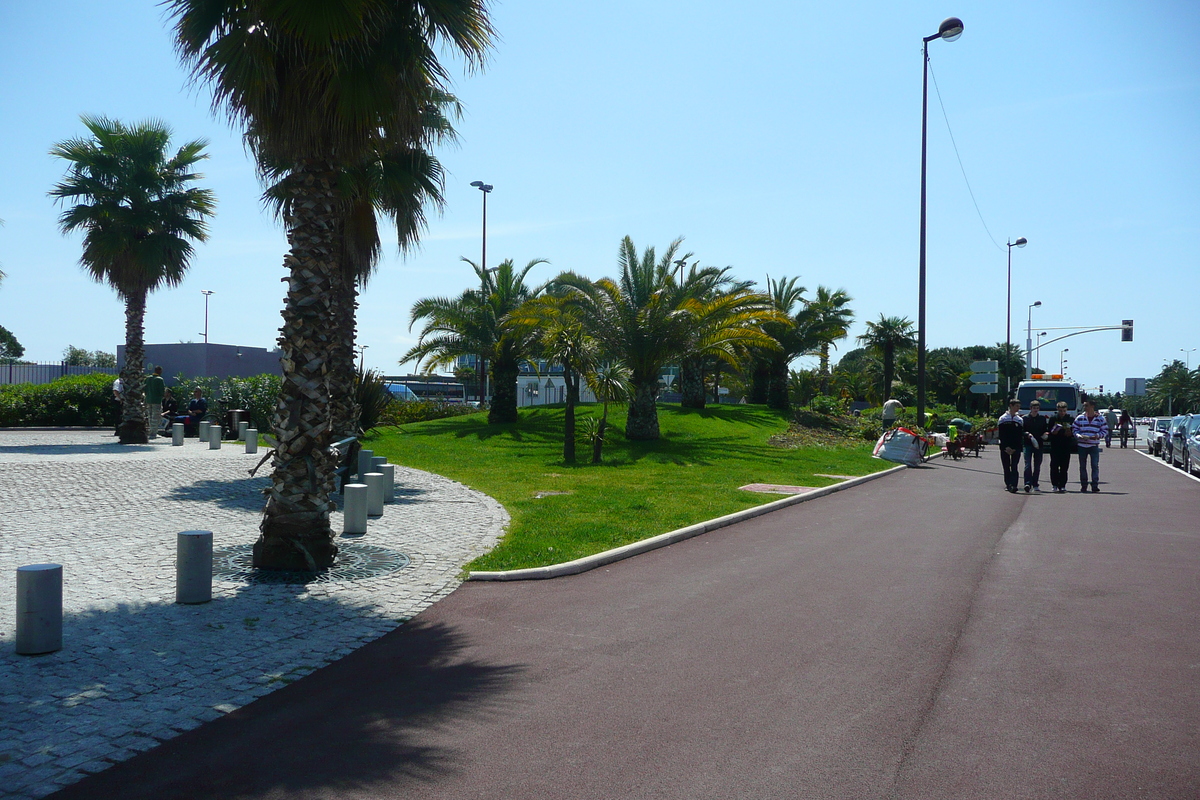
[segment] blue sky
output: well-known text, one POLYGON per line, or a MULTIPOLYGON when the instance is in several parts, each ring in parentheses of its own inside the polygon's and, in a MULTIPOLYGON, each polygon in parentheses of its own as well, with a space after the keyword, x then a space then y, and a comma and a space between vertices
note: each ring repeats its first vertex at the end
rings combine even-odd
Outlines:
MULTIPOLYGON (((930 44, 931 65, 985 228, 967 190, 932 82, 929 113, 927 338, 930 348, 1005 340, 1005 242, 1024 235, 1031 244, 1013 252, 1012 339, 1023 346, 1029 303, 1036 332, 1051 327, 1116 325, 1133 317, 1136 341, 1123 345, 1115 331, 1077 336, 1043 351, 1042 364, 1057 367, 1061 347, 1070 347, 1068 373, 1088 386, 1122 387, 1125 377, 1150 377, 1183 348, 1200 347, 1195 296, 1200 254, 1200 4, 1189 2, 846 3, 613 0, 603 3, 513 0, 492 6, 499 40, 485 71, 456 74, 456 91, 465 105, 458 144, 438 153, 448 173, 444 213, 435 213, 417 251, 402 259, 392 243, 361 301, 359 327, 368 366, 390 372, 415 340, 407 318, 415 299, 460 293, 472 275, 459 258, 480 256, 480 179, 496 186, 488 202, 488 260, 549 258, 530 275, 540 282, 567 268, 595 277, 614 273, 620 237, 663 248, 678 235, 702 263, 729 267, 748 280, 799 275, 810 291, 820 284, 849 291, 859 320, 917 315, 921 39, 952 14, 966 24, 961 40, 930 44)), ((113 351, 124 338, 124 309, 111 290, 88 279, 78 266, 80 237, 62 237, 48 192, 64 170, 47 152, 54 142, 81 134, 80 113, 168 121, 178 143, 201 137, 210 141, 203 183, 217 194, 218 213, 183 285, 151 295, 146 320, 147 342, 202 341, 205 290, 212 290, 208 327, 211 342, 273 348, 283 299, 284 232, 260 207, 258 184, 237 132, 211 113, 208 89, 190 85, 174 54, 164 9, 145 0, 51 1, 0 6, 0 105, 7 127, 0 158, 0 267, 0 323, 17 335, 31 360, 56 361, 67 345, 113 351)))

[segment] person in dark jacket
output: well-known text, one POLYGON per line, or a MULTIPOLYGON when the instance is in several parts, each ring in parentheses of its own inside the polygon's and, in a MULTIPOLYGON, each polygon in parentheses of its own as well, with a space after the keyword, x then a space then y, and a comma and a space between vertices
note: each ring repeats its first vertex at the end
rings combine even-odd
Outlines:
POLYGON ((1009 402, 1009 410, 998 419, 999 444, 1005 479, 1006 491, 1017 493, 1020 476, 1021 455, 1024 442, 1023 420, 1019 414, 1020 403, 1016 399, 1009 402))
POLYGON ((1050 479, 1053 493, 1065 493, 1069 477, 1069 467, 1076 448, 1073 430, 1073 417, 1069 414, 1066 402, 1058 402, 1056 413, 1050 420, 1049 439, 1050 461, 1050 479))
POLYGON ((1040 491, 1040 473, 1045 447, 1048 442, 1049 421, 1050 416, 1040 414, 1040 401, 1034 399, 1030 404, 1030 411, 1023 419, 1024 438, 1024 492, 1040 491))

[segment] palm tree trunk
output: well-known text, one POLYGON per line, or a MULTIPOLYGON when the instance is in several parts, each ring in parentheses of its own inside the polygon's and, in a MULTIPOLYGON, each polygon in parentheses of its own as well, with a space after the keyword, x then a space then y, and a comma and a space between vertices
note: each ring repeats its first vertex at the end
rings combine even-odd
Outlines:
POLYGON ((126 326, 126 344, 125 361, 121 376, 122 384, 122 420, 118 430, 120 444, 144 444, 148 442, 146 411, 144 399, 144 320, 147 292, 143 289, 125 296, 126 326))
POLYGON ((715 360, 713 367, 712 398, 713 403, 720 403, 720 381, 722 373, 722 362, 719 360, 715 360))
POLYGON ((591 463, 596 464, 602 463, 602 452, 604 440, 608 423, 607 416, 607 403, 605 403, 603 415, 599 423, 596 437, 593 443, 592 459, 591 463))
POLYGON ((336 240, 337 215, 336 176, 329 163, 316 160, 299 163, 296 170, 296 198, 286 219, 290 251, 284 262, 289 269, 288 288, 279 340, 283 380, 272 423, 277 440, 260 537, 253 547, 253 564, 259 568, 286 570, 316 570, 330 566, 337 554, 329 522, 336 458, 328 452, 331 441, 329 381, 330 340, 338 333, 330 301, 337 288, 336 240))
POLYGON ((758 404, 765 404, 768 399, 770 377, 769 364, 759 357, 754 357, 752 364, 752 370, 748 402, 758 404))
POLYGON ((767 404, 769 408, 787 411, 790 407, 787 378, 788 359, 784 354, 780 353, 771 356, 769 381, 768 379, 767 404))
POLYGON ((688 357, 682 359, 680 372, 681 406, 685 408, 704 409, 706 404, 703 378, 702 359, 698 357, 688 357))
POLYGON ((519 372, 519 365, 515 360, 503 359, 495 359, 492 364, 491 371, 492 384, 491 388, 492 400, 488 415, 488 423, 514 423, 518 421, 516 384, 519 372))
POLYGON ((357 370, 355 360, 357 282, 353 275, 341 274, 338 289, 332 296, 337 323, 337 334, 330 343, 329 393, 331 406, 330 410, 333 436, 338 439, 359 435, 360 410, 357 403, 357 370))
POLYGON ((656 440, 660 438, 660 431, 656 405, 658 375, 642 376, 635 375, 633 379, 634 395, 629 407, 625 435, 628 440, 656 440))
POLYGON ((564 434, 563 457, 565 463, 573 465, 576 461, 576 423, 575 412, 576 406, 579 401, 579 386, 580 376, 572 372, 570 363, 564 362, 564 380, 566 384, 566 403, 564 417, 564 434))
POLYGON ((829 366, 829 344, 824 342, 820 345, 819 358, 820 393, 826 396, 829 392, 829 383, 830 379, 829 366))

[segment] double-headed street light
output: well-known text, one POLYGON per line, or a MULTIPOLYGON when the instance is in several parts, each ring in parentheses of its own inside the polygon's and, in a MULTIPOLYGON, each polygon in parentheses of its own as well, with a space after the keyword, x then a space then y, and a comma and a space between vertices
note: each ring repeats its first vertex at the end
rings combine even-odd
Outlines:
MULTIPOLYGON (((487 197, 494 187, 481 181, 473 181, 470 185, 480 190, 483 194, 482 213, 482 251, 480 269, 486 272, 486 241, 487 197)), ((482 354, 479 354, 476 367, 478 373, 479 399, 482 406, 486 398, 487 384, 486 363, 482 354)))
POLYGON ((1028 306, 1027 330, 1027 341, 1025 365, 1025 380, 1031 379, 1032 375, 1032 328, 1031 324, 1032 316, 1032 309, 1041 306, 1042 302, 1038 300, 1028 306))
MULTIPOLYGON (((1027 244, 1027 238, 1021 237, 1014 241, 1007 242, 1008 261, 1007 284, 1006 317, 1006 351, 1004 356, 1006 360, 1010 357, 1011 351, 1011 251, 1014 246, 1024 248, 1027 244)), ((1011 396, 1011 377, 1007 377, 1007 396, 1011 396)))
POLYGON ((938 33, 923 38, 922 136, 921 145, 920 231, 919 280, 917 394, 917 411, 918 425, 924 426, 926 373, 925 330, 926 282, 926 199, 927 121, 928 53, 928 43, 939 38, 948 41, 956 41, 963 33, 963 22, 955 17, 949 17, 940 24, 938 33))
POLYGON ((1190 352, 1194 352, 1197 348, 1186 349, 1184 348, 1180 348, 1181 352, 1185 352, 1185 366, 1190 372, 1190 352))

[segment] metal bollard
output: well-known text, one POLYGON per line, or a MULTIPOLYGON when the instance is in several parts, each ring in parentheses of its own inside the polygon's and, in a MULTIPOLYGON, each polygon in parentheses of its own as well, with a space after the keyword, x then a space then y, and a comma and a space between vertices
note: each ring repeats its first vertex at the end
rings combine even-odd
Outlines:
POLYGON ((176 591, 176 603, 185 604, 197 604, 212 601, 212 567, 213 535, 211 531, 199 530, 182 531, 177 534, 176 591))
POLYGON ((374 454, 372 450, 365 449, 361 449, 358 454, 358 458, 356 474, 362 483, 364 475, 372 471, 372 461, 374 454))
POLYGON ((345 484, 343 494, 344 499, 343 516, 343 534, 354 535, 359 535, 367 533, 367 512, 369 487, 365 484, 356 484, 345 484))
POLYGON ((385 479, 383 473, 371 472, 364 476, 366 485, 368 486, 367 503, 367 512, 368 516, 377 517, 382 516, 383 512, 384 481, 385 479))
POLYGON ((198 439, 200 443, 207 443, 210 441, 208 432, 211 425, 211 423, 207 421, 200 421, 198 424, 198 439))
POLYGON ((380 467, 380 472, 384 475, 383 488, 383 502, 386 504, 394 504, 396 499, 395 486, 395 466, 390 464, 385 464, 380 467))
POLYGON ((181 423, 172 423, 172 446, 181 446, 184 444, 185 430, 185 426, 181 423))
POLYGON ((209 430, 209 450, 219 450, 221 447, 221 429, 219 425, 212 425, 209 430))
POLYGON ((245 432, 245 452, 249 454, 257 453, 258 449, 258 430, 254 428, 248 428, 245 432))
POLYGON ((35 655, 53 652, 62 649, 62 565, 47 563, 17 567, 16 627, 15 648, 17 655, 35 655))
POLYGON ((237 423, 237 441, 245 441, 246 432, 249 427, 249 421, 242 420, 237 423))
POLYGON ((387 457, 376 456, 372 458, 372 467, 371 471, 376 472, 382 472, 381 467, 387 463, 387 457))

